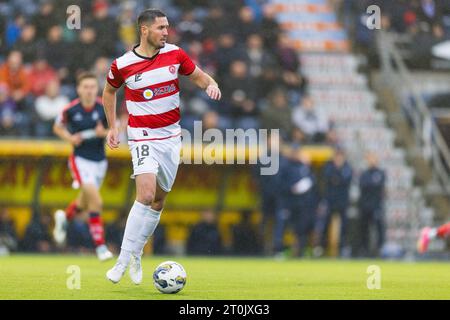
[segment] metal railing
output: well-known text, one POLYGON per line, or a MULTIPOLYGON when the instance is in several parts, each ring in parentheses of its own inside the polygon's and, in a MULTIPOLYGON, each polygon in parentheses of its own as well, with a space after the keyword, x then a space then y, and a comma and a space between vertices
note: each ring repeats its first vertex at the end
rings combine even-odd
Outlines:
POLYGON ((396 35, 381 30, 377 32, 376 40, 381 66, 382 76, 385 84, 391 88, 395 95, 399 104, 403 106, 411 125, 414 135, 417 150, 421 150, 423 156, 428 162, 432 168, 434 180, 437 182, 441 192, 450 196, 450 151, 437 125, 433 119, 431 112, 427 106, 425 101, 421 94, 414 89, 413 78, 396 44, 396 35))

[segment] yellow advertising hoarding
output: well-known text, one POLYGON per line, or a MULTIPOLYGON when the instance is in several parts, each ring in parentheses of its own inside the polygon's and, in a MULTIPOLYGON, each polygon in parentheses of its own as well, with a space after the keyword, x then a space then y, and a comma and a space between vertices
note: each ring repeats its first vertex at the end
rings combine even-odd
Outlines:
MULTIPOLYGON (((77 191, 71 188, 72 179, 67 164, 67 158, 72 150, 68 144, 58 141, 24 141, 4 140, 0 142, 0 205, 31 205, 34 201, 43 206, 61 206, 70 202, 76 196, 77 191)), ((178 172, 176 181, 167 203, 167 207, 171 208, 180 209, 221 207, 225 209, 256 208, 257 204, 257 187, 251 175, 251 166, 247 164, 239 165, 211 164, 213 165, 181 164, 178 172)), ((109 164, 107 174, 101 190, 104 201, 105 207, 121 209, 134 195, 134 182, 130 180, 131 164, 129 152, 126 147, 122 147, 117 150, 107 150, 109 164)), ((319 164, 327 160, 333 154, 329 147, 306 147, 302 149, 309 153, 314 163, 319 164)), ((255 152, 254 148, 241 148, 234 153, 234 157, 247 159, 255 152)), ((184 156, 188 158, 201 156, 203 151, 184 146, 183 151, 184 156)))
MULTIPOLYGON (((160 223, 166 226, 168 239, 173 243, 181 243, 185 241, 190 227, 200 219, 200 211, 204 209, 221 209, 218 223, 226 244, 231 243, 230 227, 239 221, 240 217, 238 210, 246 208, 255 211, 252 220, 256 224, 260 219, 258 189, 253 177, 251 165, 213 164, 180 164, 175 184, 167 199, 164 213, 160 223)), ((0 140, 0 207, 7 207, 21 237, 33 214, 33 206, 46 209, 41 212, 51 212, 57 208, 65 208, 76 196, 78 191, 72 188, 72 179, 68 166, 67 159, 71 152, 71 147, 62 141, 28 141, 0 140)), ((128 207, 134 200, 134 181, 130 179, 132 168, 128 149, 123 146, 117 150, 107 150, 108 162, 108 170, 101 191, 105 209, 102 215, 106 223, 114 221, 121 212, 127 212, 128 207)), ((314 164, 319 165, 330 158, 332 154, 331 147, 303 147, 310 156, 314 164)), ((184 146, 182 152, 184 159, 195 161, 202 158, 202 150, 184 146)), ((255 154, 254 148, 235 149, 233 157, 247 160, 255 154)), ((226 157, 225 147, 219 156, 226 157)))

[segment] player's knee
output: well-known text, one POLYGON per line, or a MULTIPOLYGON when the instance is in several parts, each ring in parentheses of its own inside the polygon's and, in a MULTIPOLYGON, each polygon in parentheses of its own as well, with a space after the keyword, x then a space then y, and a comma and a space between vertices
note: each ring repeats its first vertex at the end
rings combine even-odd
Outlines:
POLYGON ((96 199, 94 202, 94 206, 98 209, 96 210, 101 211, 103 207, 103 200, 102 202, 101 198, 96 199))
POLYGON ((154 193, 151 191, 146 190, 141 192, 137 195, 137 201, 143 204, 148 206, 151 205, 154 199, 154 193))
POLYGON ((151 208, 156 211, 161 211, 163 209, 164 203, 164 199, 155 199, 151 204, 151 208))
POLYGON ((94 198, 91 198, 88 204, 88 210, 91 211, 101 211, 102 209, 103 203, 101 199, 93 197, 94 198))
POLYGON ((84 194, 87 205, 89 211, 101 211, 103 203, 102 200, 101 196, 99 192, 95 186, 88 185, 84 187, 84 194))

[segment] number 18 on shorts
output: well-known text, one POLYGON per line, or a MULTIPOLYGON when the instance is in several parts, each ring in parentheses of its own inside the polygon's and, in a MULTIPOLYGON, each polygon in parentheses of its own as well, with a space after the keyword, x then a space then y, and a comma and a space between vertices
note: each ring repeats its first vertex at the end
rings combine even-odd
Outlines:
POLYGON ((146 173, 152 173, 156 175, 158 185, 166 192, 170 191, 174 182, 180 161, 181 143, 181 137, 175 137, 163 140, 145 141, 129 141, 129 147, 132 158, 133 168, 133 174, 130 178, 135 178, 135 176, 146 173))

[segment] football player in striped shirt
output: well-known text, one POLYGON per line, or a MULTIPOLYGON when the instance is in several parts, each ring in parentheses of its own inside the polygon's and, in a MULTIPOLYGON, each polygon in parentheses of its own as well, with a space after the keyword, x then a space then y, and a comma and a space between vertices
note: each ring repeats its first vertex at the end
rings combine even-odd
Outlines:
POLYGON ((116 265, 106 273, 107 278, 114 283, 119 282, 128 267, 131 279, 136 284, 140 284, 142 280, 141 255, 145 244, 158 225, 166 197, 173 185, 180 159, 181 141, 179 84, 178 75, 188 76, 191 81, 204 90, 211 99, 220 100, 221 92, 215 80, 200 69, 180 47, 167 43, 169 23, 166 15, 158 9, 147 9, 140 14, 137 21, 141 42, 131 50, 112 62, 103 94, 103 103, 110 128, 106 142, 111 149, 117 148, 119 144, 116 122, 116 91, 124 85, 126 105, 129 115, 127 131, 129 149, 131 153, 133 166, 133 177, 136 181, 136 199, 129 213, 119 256, 116 265))

